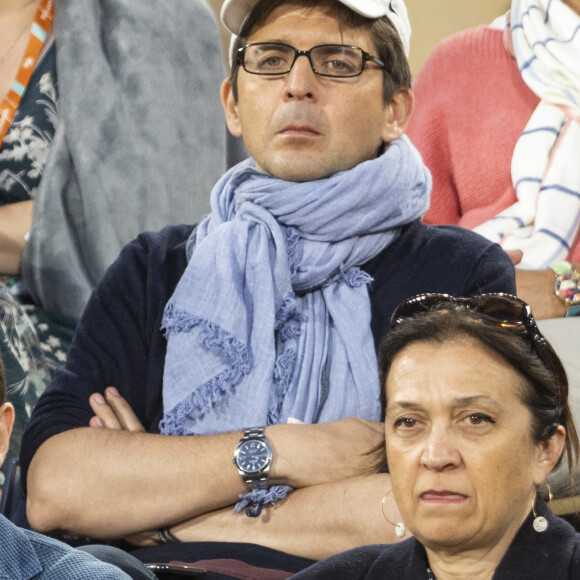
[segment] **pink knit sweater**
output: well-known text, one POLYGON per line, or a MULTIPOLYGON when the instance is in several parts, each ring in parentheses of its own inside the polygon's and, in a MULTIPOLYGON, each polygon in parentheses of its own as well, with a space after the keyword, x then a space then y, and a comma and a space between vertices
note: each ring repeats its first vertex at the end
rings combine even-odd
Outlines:
MULTIPOLYGON (((503 45, 502 31, 482 26, 461 32, 441 42, 421 69, 414 86, 416 100, 415 107, 407 133, 419 150, 433 175, 433 190, 430 208, 423 221, 434 224, 454 224, 471 229, 493 217, 516 201, 510 173, 512 154, 516 143, 539 101, 538 97, 524 83, 514 61, 508 54, 503 45)), ((580 261, 580 232, 576 238, 568 259, 575 262, 580 261)))

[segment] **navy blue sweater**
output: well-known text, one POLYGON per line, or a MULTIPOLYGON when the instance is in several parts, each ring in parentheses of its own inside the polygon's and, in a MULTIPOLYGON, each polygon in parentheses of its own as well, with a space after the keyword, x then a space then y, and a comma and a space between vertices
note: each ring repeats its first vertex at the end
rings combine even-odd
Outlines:
MULTIPOLYGON (((107 386, 114 385, 127 400, 146 429, 156 433, 162 416, 162 381, 167 342, 160 329, 163 311, 187 265, 185 244, 194 226, 170 226, 157 233, 145 233, 125 247, 118 259, 109 269, 93 294, 79 323, 65 368, 53 381, 37 403, 24 435, 21 448, 21 465, 24 485, 29 464, 38 447, 51 436, 70 429, 87 426, 93 413, 87 400, 93 392, 103 392, 107 386)), ((500 247, 469 231, 451 226, 426 226, 418 221, 405 227, 396 242, 362 267, 374 278, 370 293, 373 335, 377 344, 388 329, 391 312, 405 298, 424 292, 445 292, 459 297, 487 292, 515 292, 514 269, 509 258, 500 247)))

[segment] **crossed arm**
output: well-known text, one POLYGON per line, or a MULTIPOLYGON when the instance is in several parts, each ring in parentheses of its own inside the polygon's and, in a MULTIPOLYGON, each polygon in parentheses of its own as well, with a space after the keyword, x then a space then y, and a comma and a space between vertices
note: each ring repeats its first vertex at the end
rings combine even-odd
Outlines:
MULTIPOLYGON (((53 436, 40 446, 31 463, 28 474, 28 517, 33 527, 41 531, 61 529, 70 533, 98 538, 125 538, 137 545, 156 544, 158 528, 169 525, 181 541, 236 541, 251 542, 316 559, 362 544, 397 541, 393 530, 382 518, 381 499, 391 486, 387 474, 362 475, 374 459, 365 453, 382 441, 382 425, 354 418, 318 425, 276 425, 265 429, 274 457, 270 473, 270 483, 291 485, 297 490, 256 519, 233 513, 232 506, 246 489, 232 462, 233 451, 243 432, 234 432, 208 436, 173 437, 146 433, 126 401, 113 388, 107 388, 104 399, 100 394, 91 395, 90 404, 95 414, 87 428, 75 429, 53 436)), ((389 513, 396 513, 394 504, 389 513)))

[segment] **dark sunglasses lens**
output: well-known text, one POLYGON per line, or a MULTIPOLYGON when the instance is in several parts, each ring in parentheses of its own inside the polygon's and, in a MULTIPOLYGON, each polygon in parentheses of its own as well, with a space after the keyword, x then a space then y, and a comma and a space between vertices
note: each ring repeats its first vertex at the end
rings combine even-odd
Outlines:
POLYGON ((528 317, 528 313, 525 304, 512 297, 495 295, 491 296, 481 295, 469 299, 468 302, 473 309, 486 316, 502 322, 525 323, 528 317))
POLYGON ((401 303, 395 310, 392 316, 391 325, 394 326, 400 323, 405 319, 410 318, 429 311, 442 302, 451 300, 450 296, 443 294, 425 294, 407 300, 401 303))

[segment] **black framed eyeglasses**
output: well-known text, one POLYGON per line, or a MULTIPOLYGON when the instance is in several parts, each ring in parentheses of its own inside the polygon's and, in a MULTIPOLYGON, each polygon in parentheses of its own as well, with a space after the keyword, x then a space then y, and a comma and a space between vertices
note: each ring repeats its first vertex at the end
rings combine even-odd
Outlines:
POLYGON ((299 50, 287 44, 270 42, 261 42, 257 43, 250 43, 237 50, 238 58, 246 72, 253 74, 270 76, 281 75, 290 72, 298 57, 303 56, 307 57, 314 73, 321 76, 340 78, 349 78, 361 75, 367 62, 371 61, 383 68, 386 66, 382 61, 358 47, 338 44, 327 44, 319 45, 305 51, 299 50))
POLYGON ((526 329, 529 342, 548 370, 555 375, 558 380, 567 383, 565 371, 558 357, 551 346, 541 333, 532 314, 530 306, 525 302, 515 296, 505 293, 490 293, 469 297, 455 297, 441 293, 427 293, 408 298, 398 305, 391 317, 391 328, 394 329, 406 319, 414 318, 437 308, 440 304, 453 303, 475 312, 488 321, 503 327, 511 327, 522 326, 526 329))

